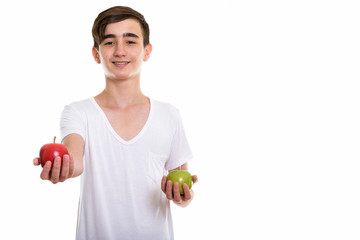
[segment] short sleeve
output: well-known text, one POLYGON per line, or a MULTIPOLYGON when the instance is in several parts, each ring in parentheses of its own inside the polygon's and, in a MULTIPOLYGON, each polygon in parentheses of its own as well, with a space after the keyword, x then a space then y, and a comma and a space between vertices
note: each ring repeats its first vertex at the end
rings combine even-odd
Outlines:
POLYGON ((86 130, 86 120, 79 110, 75 108, 75 107, 71 105, 66 105, 68 106, 65 106, 61 115, 60 123, 60 127, 61 139, 62 140, 68 135, 74 133, 79 134, 83 139, 85 142, 86 130))
POLYGON ((187 162, 193 158, 193 155, 188 142, 183 125, 181 116, 180 115, 179 111, 177 111, 177 117, 176 121, 177 121, 175 132, 172 141, 171 146, 171 150, 169 159, 165 165, 165 169, 167 170, 171 170, 176 168, 187 162))

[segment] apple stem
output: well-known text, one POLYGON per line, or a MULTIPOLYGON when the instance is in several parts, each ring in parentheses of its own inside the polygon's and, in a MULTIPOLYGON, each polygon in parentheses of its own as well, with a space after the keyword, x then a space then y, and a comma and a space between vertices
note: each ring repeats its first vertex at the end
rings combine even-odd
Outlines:
POLYGON ((55 135, 54 138, 53 142, 55 143, 56 137, 55 135))

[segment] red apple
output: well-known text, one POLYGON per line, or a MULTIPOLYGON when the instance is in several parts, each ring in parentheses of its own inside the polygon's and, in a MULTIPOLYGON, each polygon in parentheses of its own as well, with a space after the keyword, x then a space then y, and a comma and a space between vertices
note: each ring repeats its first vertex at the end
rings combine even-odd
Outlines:
POLYGON ((42 168, 43 167, 47 161, 51 161, 52 163, 53 164, 55 157, 59 156, 62 158, 64 154, 69 154, 67 149, 65 145, 57 143, 55 143, 56 136, 55 138, 54 136, 54 142, 52 143, 46 144, 42 146, 40 150, 39 159, 41 163, 42 168))

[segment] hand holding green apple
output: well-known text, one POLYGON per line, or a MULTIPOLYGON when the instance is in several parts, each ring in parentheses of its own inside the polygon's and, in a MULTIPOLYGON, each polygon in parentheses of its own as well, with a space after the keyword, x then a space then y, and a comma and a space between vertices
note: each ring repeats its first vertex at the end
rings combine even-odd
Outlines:
POLYGON ((191 176, 190 172, 183 170, 174 170, 169 173, 168 176, 164 176, 161 183, 161 187, 167 198, 167 199, 172 200, 176 204, 180 206, 185 207, 190 203, 193 198, 193 194, 192 185, 198 181, 198 177, 195 175, 191 176))
POLYGON ((172 171, 168 174, 166 182, 171 181, 173 185, 172 184, 173 194, 174 192, 174 184, 176 181, 179 185, 179 190, 181 195, 184 195, 183 184, 187 184, 189 191, 191 189, 193 181, 193 179, 191 175, 188 171, 182 170, 176 170, 172 171))

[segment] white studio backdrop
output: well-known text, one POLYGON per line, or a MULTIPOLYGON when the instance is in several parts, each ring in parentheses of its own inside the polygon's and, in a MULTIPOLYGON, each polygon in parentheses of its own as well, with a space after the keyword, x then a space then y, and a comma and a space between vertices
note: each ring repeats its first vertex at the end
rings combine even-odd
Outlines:
POLYGON ((23 0, 0 3, 1 44, 0 99, 1 109, 0 140, 2 156, 0 175, 1 196, 0 201, 0 239, 74 239, 76 228, 77 206, 79 194, 79 178, 55 185, 39 180, 40 168, 32 166, 32 159, 37 156, 41 146, 59 135, 59 117, 64 105, 98 94, 104 87, 102 68, 93 61, 91 53, 92 42, 91 31, 92 23, 99 12, 115 5, 127 5, 143 13, 150 25, 153 50, 150 60, 143 65, 142 88, 145 94, 178 107, 181 111, 186 131, 195 156, 190 165, 190 171, 199 176, 199 183, 194 186, 196 198, 188 208, 182 209, 172 205, 176 239, 239 239, 244 240, 287 239, 359 239, 360 210, 359 173, 360 115, 359 110, 360 18, 358 1, 279 1, 232 1, 228 0, 218 1, 27 1, 23 0))

